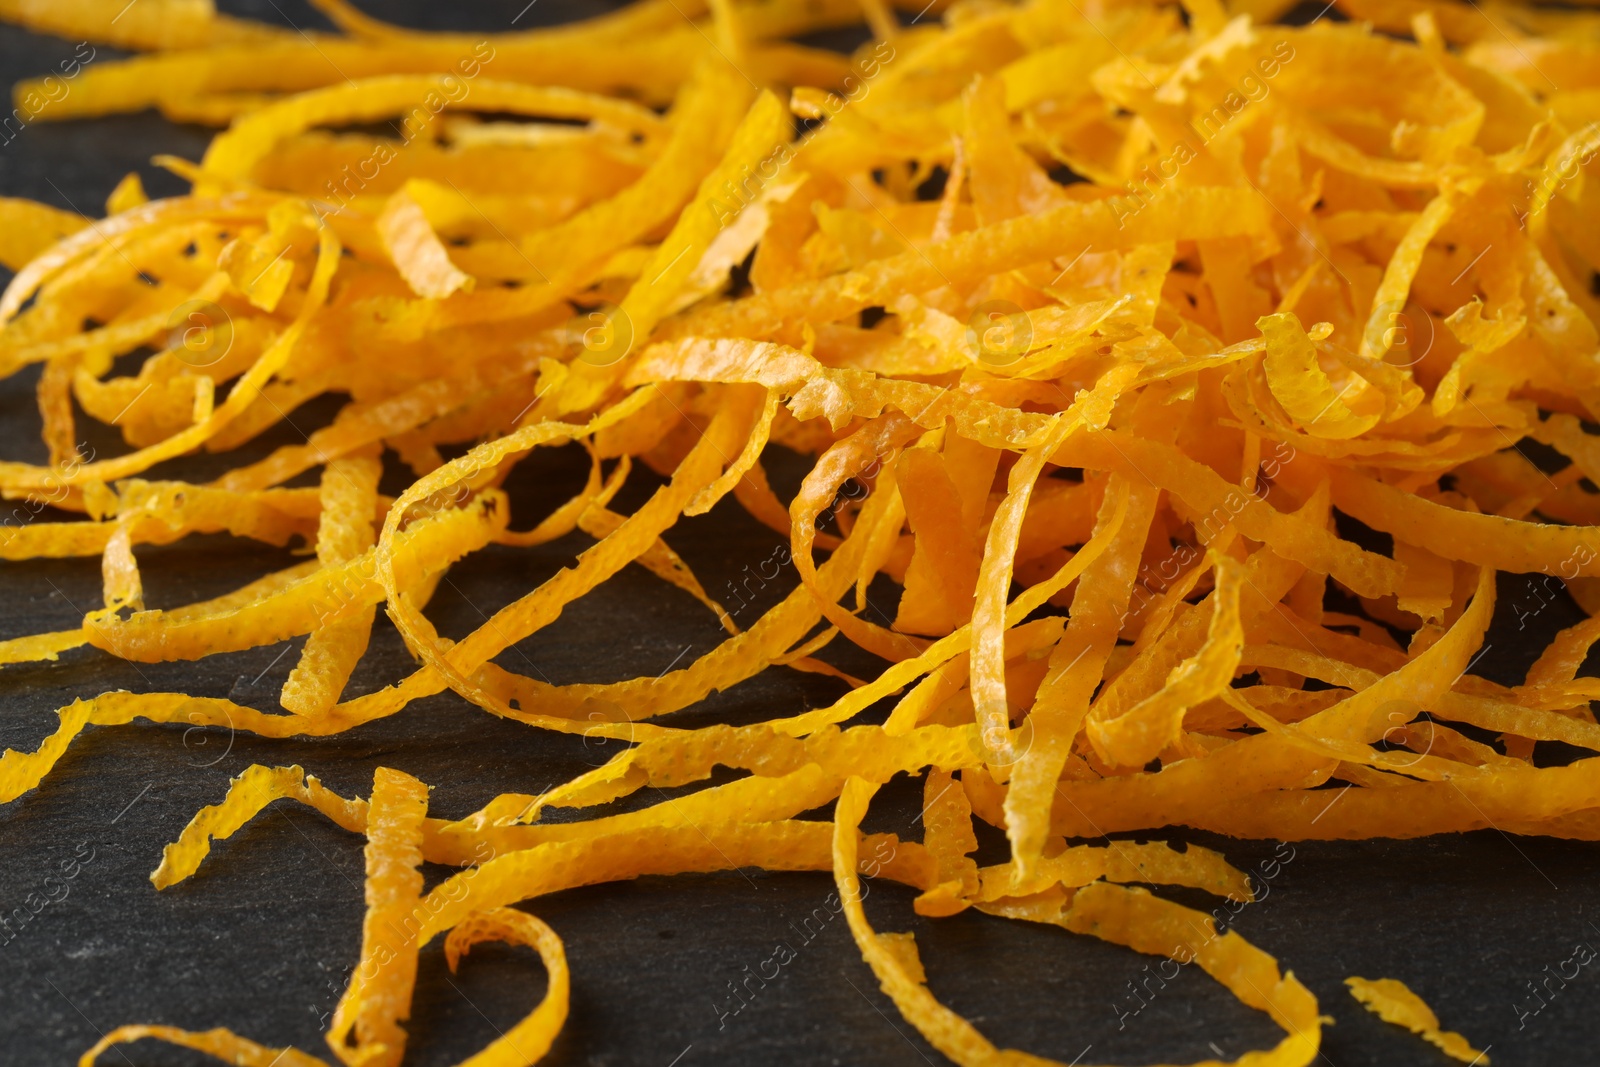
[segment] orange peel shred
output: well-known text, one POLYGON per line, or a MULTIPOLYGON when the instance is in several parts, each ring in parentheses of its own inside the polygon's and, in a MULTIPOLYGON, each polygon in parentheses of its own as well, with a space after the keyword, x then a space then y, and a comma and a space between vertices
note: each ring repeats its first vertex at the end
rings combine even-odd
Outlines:
POLYGON ((1352 995, 1368 1010, 1385 1021, 1412 1031, 1456 1060, 1470 1064, 1487 1064, 1491 1062, 1486 1053, 1473 1048, 1461 1034, 1441 1029, 1436 1015, 1424 1001, 1401 981, 1392 978, 1370 979, 1351 977, 1344 980, 1352 995))

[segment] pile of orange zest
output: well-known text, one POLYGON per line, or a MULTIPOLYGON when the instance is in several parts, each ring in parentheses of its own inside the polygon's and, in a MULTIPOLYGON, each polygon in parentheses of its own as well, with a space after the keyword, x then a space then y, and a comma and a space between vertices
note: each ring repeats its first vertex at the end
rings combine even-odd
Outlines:
MULTIPOLYGON (((36 750, 0 756, 0 803, 39 787, 83 731, 147 722, 290 738, 341 733, 449 689, 492 715, 613 746, 605 764, 544 790, 505 792, 461 819, 430 814, 425 783, 381 768, 368 798, 337 796, 297 766, 249 768, 166 849, 152 882, 172 886, 273 801, 304 803, 368 842, 363 952, 326 1037, 342 1064, 400 1063, 419 951, 440 936, 450 965, 486 938, 534 947, 550 977, 544 1001, 469 1064, 508 1067, 539 1059, 566 1019, 569 978, 560 938, 515 905, 608 880, 750 867, 831 873, 861 956, 908 1022, 958 1064, 1047 1063, 992 1042, 936 998, 911 934, 873 931, 861 906, 864 876, 913 886, 918 915, 983 914, 1050 924, 1200 967, 1284 1030, 1281 1042, 1235 1062, 1299 1067, 1317 1059, 1323 1016, 1312 993, 1261 949, 1142 886, 1181 886, 1246 903, 1253 884, 1218 851, 1161 841, 1172 827, 1276 840, 1413 837, 1477 829, 1600 840, 1600 763, 1535 761, 1540 741, 1600 752, 1599 681, 1580 672, 1600 633, 1600 345, 1598 14, 1484 0, 1337 0, 1350 20, 1279 26, 1283 0, 1123 0, 1086 11, 1070 0, 650 0, 574 25, 501 34, 423 33, 316 0, 338 33, 300 34, 227 17, 200 0, 0 0, 0 18, 84 43, 75 60, 14 90, 28 123, 142 111, 223 127, 199 161, 159 158, 192 192, 151 201, 136 174, 116 185, 102 218, 0 198, 0 374, 37 369, 45 462, 0 461, 0 560, 99 557, 104 595, 75 628, 0 641, 0 665, 107 654, 136 662, 185 661, 305 639, 275 709, 177 693, 80 693, 36 750), (496 659, 633 563, 705 609, 725 639, 663 675, 557 685, 501 667, 496 659), (705 585, 680 554, 680 519, 738 507, 784 536, 792 589, 759 615, 705 585), (574 533, 589 540, 568 565, 453 642, 425 614, 435 586, 472 553, 539 546, 574 533), (140 552, 202 533, 303 548, 309 558, 202 603, 172 605, 140 572, 140 552), (1539 578, 1519 623, 1565 593, 1593 617, 1560 631, 1518 685, 1480 675, 1502 573, 1539 578), (830 675, 833 703, 754 724, 681 726, 674 714, 770 669, 830 675), (922 778, 922 841, 860 832, 870 799, 897 774, 922 778), (521 499, 507 475, 537 449, 584 455, 588 477, 572 497, 521 499), (346 698, 382 607, 418 664, 412 674, 346 698), (314 398, 347 397, 330 423, 263 456, 240 451, 314 398), (591 809, 650 789, 698 786, 666 803, 545 823, 546 808, 591 809), (794 42, 842 26, 869 36, 848 56, 794 42), (161 465, 204 450, 225 470, 202 485, 161 465), (781 449, 810 463, 787 500, 768 473, 781 449), (841 640, 883 661, 860 678, 828 660, 841 640), (85 452, 82 419, 115 427, 127 448, 85 452), (1006 862, 978 865, 980 822, 1008 840, 1006 862), (888 615, 867 598, 882 577, 902 590, 888 615), (424 894, 420 862, 462 868, 424 894)), ((120 1042, 161 1039, 241 1064, 323 1064, 234 1034, 131 1025, 108 1033, 82 1063, 120 1042)), ((1462 1058, 1476 1054, 1398 982, 1350 979, 1362 1002, 1462 1058)))

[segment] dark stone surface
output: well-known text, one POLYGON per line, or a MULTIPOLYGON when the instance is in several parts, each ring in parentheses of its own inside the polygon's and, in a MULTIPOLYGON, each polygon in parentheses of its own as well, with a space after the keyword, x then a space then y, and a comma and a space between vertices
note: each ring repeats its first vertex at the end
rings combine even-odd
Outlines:
MULTIPOLYGON (((490 718, 451 694, 334 739, 284 742, 150 725, 90 731, 39 789, 0 810, 0 913, 11 915, 33 894, 53 899, 0 946, 0 1062, 26 1067, 68 1064, 103 1031, 129 1021, 229 1027, 264 1042, 321 1050, 320 1029, 357 955, 362 907, 360 842, 304 809, 280 803, 212 855, 196 878, 158 895, 146 880, 166 843, 250 763, 299 763, 345 794, 367 793, 375 766, 398 766, 434 784, 434 812, 458 817, 502 790, 536 791, 589 765, 581 743, 490 718)), ((1340 983, 1348 974, 1401 977, 1500 1064, 1591 1061, 1600 978, 1587 968, 1534 1015, 1527 984, 1569 956, 1576 941, 1600 945, 1600 852, 1590 845, 1484 833, 1413 842, 1302 844, 1236 925, 1303 979, 1333 1017, 1320 1062, 1335 1066, 1445 1064, 1442 1054, 1358 1009, 1340 983)), ((941 1061, 880 994, 840 920, 799 929, 832 889, 827 876, 750 872, 632 882, 560 894, 533 907, 564 936, 573 968, 572 1015, 548 1062, 559 1065, 912 1064, 941 1061), (740 1013, 729 1016, 729 986, 770 956, 781 941, 797 955, 740 1013)), ((1277 1028, 1189 968, 1133 1016, 1126 988, 1151 960, 1091 939, 972 914, 933 922, 913 915, 908 891, 875 884, 867 906, 878 929, 916 931, 934 990, 999 1044, 1082 1063, 1184 1062, 1275 1043, 1277 1028)), ((703 608, 634 567, 505 655, 505 665, 559 682, 652 673, 709 648, 719 632, 703 608)), ((90 651, 0 672, 0 744, 31 751, 54 728, 56 707, 112 688, 188 691, 273 708, 294 643, 188 664, 131 666, 90 651)), ((155 191, 175 188, 145 161, 160 150, 197 159, 207 134, 145 116, 29 128, 0 151, 0 191, 96 212, 121 174, 138 167, 155 191)), ((484 945, 451 977, 436 942, 423 956, 409 1063, 430 1067, 458 1062, 522 1015, 543 991, 543 973, 529 952, 484 945)), ((456 569, 429 612, 444 632, 457 635, 561 566, 584 542, 577 538, 536 550, 481 553, 456 569)), ((153 605, 215 595, 292 559, 288 553, 214 537, 138 552, 153 605)), ((99 596, 98 563, 0 564, 0 637, 68 626, 99 596)), ((726 505, 668 535, 714 591, 769 556, 778 539, 726 505)), ((1523 577, 1503 578, 1501 617, 1481 671, 1515 681, 1553 630, 1578 616, 1565 598, 1539 611, 1523 577)), ((812 707, 837 695, 836 682, 774 670, 685 714, 688 720, 748 721, 812 707)), ((0 384, 0 455, 41 459, 28 373, 0 384)), ((502 29, 526 2, 428 5, 390 4, 400 22, 502 29)), ((73 45, 0 29, 0 71, 6 81, 51 69, 73 45)), ((364 693, 408 672, 413 663, 384 621, 349 692, 364 693)), ((512 491, 526 501, 576 477, 575 457, 554 452, 519 471, 512 491)), ((920 806, 917 789, 899 781, 883 792, 868 825, 908 833, 920 806)), ((198 1056, 145 1043, 102 1060, 137 1065, 201 1063, 198 1056)), ((1258 870, 1275 846, 1170 834, 1223 848, 1238 865, 1258 870)), ((309 8, 264 0, 234 10, 314 26, 309 8)), ((539 0, 518 25, 573 16, 595 5, 539 0)), ((300 429, 334 410, 313 404, 300 429)), ((294 439, 285 427, 252 450, 294 439)))

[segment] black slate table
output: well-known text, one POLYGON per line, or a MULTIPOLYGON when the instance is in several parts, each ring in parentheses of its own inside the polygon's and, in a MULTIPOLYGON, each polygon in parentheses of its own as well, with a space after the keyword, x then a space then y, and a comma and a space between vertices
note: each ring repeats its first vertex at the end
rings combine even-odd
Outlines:
MULTIPOLYGON (((44 785, 0 810, 0 1064, 68 1065, 105 1030, 131 1021, 232 1029, 263 1042, 322 1052, 321 1031, 358 954, 362 909, 362 843, 308 810, 280 802, 212 854, 196 878, 160 894, 146 880, 166 843, 250 763, 300 764, 346 795, 368 793, 374 767, 397 766, 434 784, 433 812, 456 818, 503 790, 536 791, 589 767, 604 753, 489 716, 448 693, 336 738, 279 742, 175 726, 96 729, 76 743, 44 785)), ((1235 926, 1301 977, 1333 1017, 1319 1062, 1334 1067, 1446 1064, 1442 1053, 1360 1010, 1341 984, 1348 975, 1401 977, 1499 1064, 1593 1063, 1600 978, 1592 964, 1564 985, 1537 986, 1582 944, 1600 946, 1600 849, 1588 844, 1511 837, 1491 830, 1419 841, 1276 845, 1177 831, 1166 837, 1221 848, 1241 867, 1275 874, 1235 926)), ((914 1064, 942 1062, 879 991, 841 921, 804 923, 832 889, 829 876, 746 872, 637 881, 558 894, 533 906, 565 939, 573 971, 572 1015, 547 1061, 553 1065, 914 1064), (729 993, 782 942, 795 956, 746 1004, 729 993)), ((879 930, 915 930, 934 991, 999 1044, 1080 1063, 1186 1062, 1275 1044, 1278 1029, 1190 967, 1137 1007, 1128 990, 1153 960, 1095 940, 970 913, 936 922, 917 917, 903 888, 874 884, 866 906, 879 930)), ((711 647, 721 633, 705 610, 633 567, 504 656, 507 666, 561 683, 652 674, 711 647)), ((54 728, 57 707, 109 689, 178 690, 272 708, 299 641, 191 664, 132 665, 86 650, 52 663, 0 669, 0 744, 30 751, 54 728)), ((138 169, 154 196, 182 190, 147 160, 158 151, 198 159, 210 133, 146 115, 27 128, 0 149, 0 191, 96 214, 122 174, 138 169)), ((452 976, 436 941, 422 956, 408 1063, 430 1067, 458 1062, 523 1015, 543 992, 544 974, 529 952, 485 944, 452 976)), ((139 550, 150 603, 164 607, 220 593, 292 561, 291 554, 219 537, 139 550)), ((585 542, 577 537, 529 551, 483 551, 453 570, 429 612, 454 637, 564 564, 585 542)), ((97 560, 0 565, 0 638, 72 626, 100 595, 97 560)), ((668 535, 714 592, 770 556, 779 539, 727 503, 668 535)), ((1553 631, 1581 617, 1565 597, 1536 612, 1530 582, 1504 575, 1498 621, 1478 670, 1500 681, 1517 681, 1553 631)), ((382 12, 407 25, 492 31, 571 19, 602 7, 568 0, 434 4, 405 0, 382 12)), ((752 721, 831 701, 838 682, 775 670, 684 713, 687 721, 752 721)), ((0 457, 43 461, 30 373, 0 383, 0 457)), ((73 53, 75 44, 0 27, 0 82, 45 73, 73 53)), ((559 451, 523 465, 510 486, 520 500, 547 499, 581 479, 579 458, 559 451)), ((409 672, 413 661, 383 618, 349 694, 368 692, 409 672)), ((919 789, 899 781, 879 795, 867 828, 915 834, 919 789)), ((299 27, 327 26, 302 2, 255 0, 228 10, 299 27)), ((101 1060, 138 1066, 211 1062, 146 1042, 101 1060)), ((326 422, 337 405, 322 401, 294 413, 300 433, 326 422)), ((299 438, 284 425, 250 447, 254 454, 299 438)), ((203 457, 162 469, 203 478, 216 462, 203 457)), ((122 447, 112 435, 88 433, 99 455, 122 447)), ((751 613, 777 600, 789 575, 769 587, 751 613)), ((980 859, 1003 857, 1003 843, 988 834, 980 859)), ((840 649, 843 665, 872 666, 840 649)))

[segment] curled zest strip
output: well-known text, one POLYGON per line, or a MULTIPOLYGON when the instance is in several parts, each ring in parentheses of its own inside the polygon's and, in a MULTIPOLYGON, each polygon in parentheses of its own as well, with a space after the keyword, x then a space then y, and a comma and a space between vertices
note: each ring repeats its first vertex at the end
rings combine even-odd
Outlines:
POLYGON ((453 972, 474 944, 489 940, 525 945, 538 951, 547 973, 547 989, 544 997, 531 1013, 505 1032, 486 1048, 463 1062, 461 1067, 523 1067, 540 1059, 549 1048, 565 1021, 569 1004, 570 978, 563 943, 551 928, 536 917, 512 908, 498 908, 473 914, 450 931, 445 943, 447 962, 453 972))

